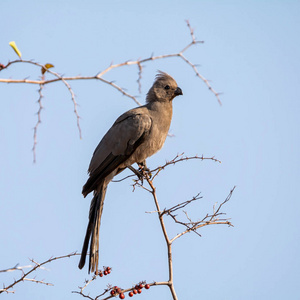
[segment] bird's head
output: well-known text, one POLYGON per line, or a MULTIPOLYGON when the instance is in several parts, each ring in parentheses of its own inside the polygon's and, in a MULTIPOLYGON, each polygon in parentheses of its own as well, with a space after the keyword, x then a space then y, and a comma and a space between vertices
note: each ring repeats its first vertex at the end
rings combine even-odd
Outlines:
POLYGON ((147 95, 146 102, 152 102, 156 101, 167 102, 172 101, 175 97, 179 95, 183 95, 182 91, 178 86, 176 82, 171 76, 164 72, 160 71, 159 71, 156 77, 155 81, 153 85, 150 89, 147 95))

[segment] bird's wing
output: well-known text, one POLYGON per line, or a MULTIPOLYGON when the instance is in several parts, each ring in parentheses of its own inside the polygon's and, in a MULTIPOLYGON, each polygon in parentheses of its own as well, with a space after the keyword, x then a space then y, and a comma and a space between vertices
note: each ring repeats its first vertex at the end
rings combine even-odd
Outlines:
POLYGON ((136 149, 145 139, 149 134, 151 130, 152 122, 151 118, 145 108, 138 108, 127 112, 119 117, 103 138, 95 150, 89 166, 89 172, 90 176, 83 188, 83 194, 86 195, 97 188, 100 182, 129 158, 136 149))

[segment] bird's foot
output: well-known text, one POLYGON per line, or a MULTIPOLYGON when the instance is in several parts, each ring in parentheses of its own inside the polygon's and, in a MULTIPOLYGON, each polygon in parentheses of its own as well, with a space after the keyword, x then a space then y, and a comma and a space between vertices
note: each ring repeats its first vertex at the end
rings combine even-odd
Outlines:
POLYGON ((140 170, 140 169, 137 170, 131 166, 127 167, 136 175, 141 182, 142 186, 143 185, 143 181, 144 175, 140 170))
POLYGON ((144 162, 138 163, 139 168, 139 172, 144 176, 142 177, 146 177, 147 174, 148 176, 151 180, 152 175, 151 170, 147 167, 146 162, 145 160, 144 162))
POLYGON ((131 166, 127 167, 136 175, 137 175, 138 179, 140 180, 142 185, 143 185, 143 179, 149 177, 147 178, 151 178, 152 176, 152 174, 149 168, 148 169, 145 162, 141 162, 143 163, 138 163, 138 165, 139 169, 137 170, 131 166))

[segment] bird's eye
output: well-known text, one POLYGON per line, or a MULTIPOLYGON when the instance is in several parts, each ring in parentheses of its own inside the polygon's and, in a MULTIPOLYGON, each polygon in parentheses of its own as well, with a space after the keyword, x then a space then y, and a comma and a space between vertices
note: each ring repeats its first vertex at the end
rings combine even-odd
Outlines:
POLYGON ((170 88, 169 84, 168 86, 167 84, 164 88, 165 90, 169 90, 170 88))

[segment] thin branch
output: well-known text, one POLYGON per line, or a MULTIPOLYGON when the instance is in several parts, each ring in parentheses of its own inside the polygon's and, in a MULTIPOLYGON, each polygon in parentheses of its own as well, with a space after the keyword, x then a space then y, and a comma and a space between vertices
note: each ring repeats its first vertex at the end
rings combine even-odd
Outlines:
POLYGON ((14 267, 2 270, 0 270, 0 274, 2 272, 10 272, 18 270, 21 271, 26 268, 30 268, 34 267, 31 265, 23 266, 19 266, 21 267, 17 266, 20 264, 16 264, 14 267))
POLYGON ((42 76, 41 80, 35 80, 21 79, 14 80, 16 79, 0 79, 0 82, 13 83, 25 83, 43 85, 51 83, 58 81, 62 81, 68 90, 71 95, 71 99, 73 103, 74 107, 74 112, 76 116, 77 121, 77 125, 79 133, 80 139, 82 138, 81 129, 79 122, 80 117, 79 116, 78 111, 77 109, 78 105, 75 99, 75 95, 69 83, 67 82, 68 78, 64 77, 57 73, 51 70, 44 67, 44 65, 38 63, 31 60, 23 60, 19 59, 21 60, 17 60, 9 62, 5 67, 6 68, 15 63, 26 63, 34 65, 42 69, 46 72, 52 74, 52 75, 57 78, 50 80, 45 80, 45 76, 42 76))
MULTIPOLYGON (((47 285, 51 285, 53 284, 48 284, 43 281, 39 281, 34 279, 28 279, 27 276, 42 266, 56 260, 64 259, 64 258, 80 255, 80 253, 75 253, 77 252, 66 255, 57 257, 53 257, 41 263, 39 263, 35 262, 32 258, 31 260, 35 265, 31 267, 31 269, 30 270, 26 272, 21 272, 23 273, 21 277, 17 280, 16 280, 11 284, 5 287, 4 285, 2 290, 1 288, 0 290, 0 294, 4 292, 8 293, 14 291, 9 291, 10 289, 20 282, 25 281, 25 280, 32 281, 38 283, 42 283, 47 285)), ((6 269, 1 271, 0 272, 4 272, 10 269, 6 269)), ((17 270, 17 267, 15 267, 13 268, 17 270)))
POLYGON ((95 78, 105 83, 110 85, 116 89, 120 92, 125 96, 131 98, 136 104, 140 106, 142 105, 136 98, 136 97, 128 93, 123 89, 114 83, 110 81, 108 81, 102 78, 97 76, 97 78, 95 78))
POLYGON ((92 298, 92 297, 81 292, 76 291, 72 291, 72 293, 75 293, 80 295, 91 300, 94 300, 94 298, 92 298))
POLYGON ((213 156, 214 157, 207 157, 195 155, 196 156, 182 156, 185 154, 183 153, 179 154, 177 154, 171 161, 167 161, 164 165, 158 167, 152 170, 151 171, 152 174, 155 173, 152 178, 153 179, 163 170, 168 166, 170 165, 174 165, 179 162, 191 160, 210 160, 221 163, 221 161, 217 159, 213 156))
POLYGON ((179 53, 181 58, 190 66, 191 66, 194 71, 195 72, 197 77, 198 77, 206 84, 208 88, 216 97, 220 105, 222 105, 222 103, 219 96, 220 94, 213 89, 209 82, 204 76, 200 74, 196 67, 196 65, 190 62, 183 54, 186 50, 192 46, 192 45, 200 43, 204 43, 204 41, 197 41, 194 34, 194 28, 193 30, 188 20, 186 20, 187 25, 190 31, 191 39, 192 37, 192 42, 189 44, 179 53))
POLYGON ((33 139, 34 139, 32 151, 33 151, 33 161, 35 164, 36 160, 36 154, 37 136, 37 131, 38 127, 41 122, 41 112, 43 108, 42 103, 43 94, 42 93, 43 86, 41 83, 39 90, 38 89, 39 97, 37 102, 39 106, 38 112, 37 110, 37 115, 38 119, 36 125, 34 126, 34 130, 33 139))
POLYGON ((202 75, 200 74, 195 65, 188 60, 181 52, 179 55, 188 65, 192 67, 192 68, 196 74, 196 76, 200 78, 206 85, 210 91, 214 94, 217 99, 219 104, 222 105, 222 103, 219 96, 220 96, 221 93, 216 92, 210 84, 208 80, 202 75))
POLYGON ((174 212, 178 210, 183 208, 192 202, 203 198, 202 195, 200 198, 200 193, 199 193, 191 199, 178 204, 168 209, 166 209, 161 213, 163 214, 167 214, 165 213, 169 214, 174 212))
POLYGON ((88 280, 86 280, 85 285, 83 287, 79 287, 80 289, 79 293, 78 291, 72 291, 72 293, 76 293, 82 295, 84 297, 88 298, 92 300, 94 300, 94 298, 90 297, 90 296, 83 293, 84 289, 93 281, 96 280, 96 275, 94 275, 93 274, 92 279, 88 280))
POLYGON ((41 281, 39 280, 28 278, 24 278, 23 281, 29 281, 41 284, 44 284, 50 286, 55 286, 51 283, 44 282, 42 279, 41 281))
POLYGON ((210 225, 227 225, 233 227, 232 223, 227 219, 220 219, 219 216, 224 215, 226 214, 219 211, 225 203, 226 204, 230 199, 234 190, 235 190, 235 187, 233 187, 229 194, 223 202, 218 206, 217 210, 214 209, 213 213, 211 215, 207 214, 202 220, 198 221, 193 221, 188 217, 186 211, 185 213, 189 220, 189 222, 185 222, 179 221, 175 215, 174 214, 173 215, 171 210, 166 210, 165 213, 170 216, 171 216, 173 220, 177 223, 182 225, 186 227, 187 229, 179 234, 172 238, 170 242, 172 243, 173 241, 187 233, 192 231, 196 233, 197 235, 201 236, 197 231, 197 229, 210 225))
MULTIPOLYGON (((165 164, 151 170, 148 172, 155 175, 152 175, 152 180, 163 170, 167 167, 171 165, 175 165, 177 163, 190 160, 200 160, 202 161, 207 160, 211 160, 215 162, 221 163, 221 161, 217 159, 213 156, 214 157, 207 157, 195 155, 196 156, 184 156, 184 153, 180 153, 182 154, 178 154, 171 160, 166 162, 165 164)), ((130 174, 132 175, 128 175, 120 179, 116 180, 117 179, 111 181, 113 182, 120 182, 125 180, 136 176, 135 174, 130 174)), ((135 183, 136 185, 136 180, 135 183)))

